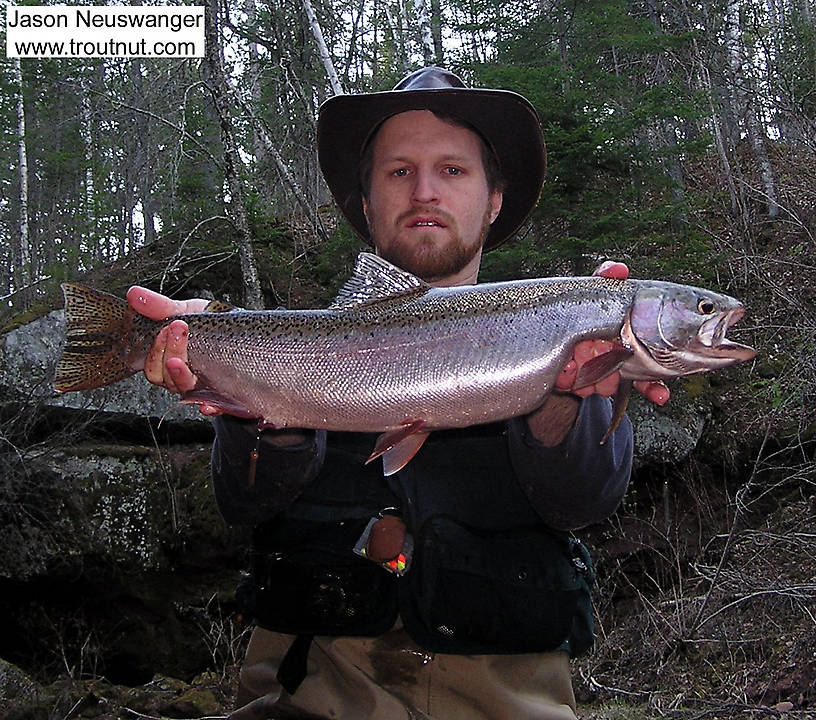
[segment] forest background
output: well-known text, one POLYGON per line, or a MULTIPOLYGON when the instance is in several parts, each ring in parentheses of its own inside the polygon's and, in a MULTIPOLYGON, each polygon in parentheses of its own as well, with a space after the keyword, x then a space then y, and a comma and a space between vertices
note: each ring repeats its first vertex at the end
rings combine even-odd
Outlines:
MULTIPOLYGON (((117 294, 136 281, 181 298, 208 292, 248 307, 311 307, 328 303, 363 246, 336 212, 320 176, 315 149, 315 120, 320 103, 333 94, 389 90, 406 73, 425 64, 440 64, 460 74, 469 85, 512 89, 528 97, 540 115, 548 150, 548 178, 538 207, 515 241, 485 256, 482 280, 587 273, 606 257, 627 262, 635 275, 709 286, 744 299, 749 313, 739 338, 761 349, 756 363, 680 388, 672 402, 706 399, 706 425, 696 449, 676 462, 642 461, 625 508, 594 536, 607 561, 599 571, 599 647, 576 667, 580 697, 598 717, 808 716, 816 673, 816 552, 814 484, 816 296, 816 2, 812 0, 519 0, 511 3, 486 0, 209 0, 206 58, 193 60, 89 59, 0 59, 0 144, 0 323, 7 331, 59 305, 58 283, 82 278, 117 294)), ((2 452, 17 462, 43 443, 6 415, 0 418, 2 452)), ((65 662, 72 682, 77 663, 65 662)))

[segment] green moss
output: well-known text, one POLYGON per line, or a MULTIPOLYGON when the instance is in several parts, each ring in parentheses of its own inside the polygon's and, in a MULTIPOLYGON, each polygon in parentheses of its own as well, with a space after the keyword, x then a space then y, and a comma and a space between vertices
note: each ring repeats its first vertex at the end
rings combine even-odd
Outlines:
POLYGON ((700 374, 686 377, 682 385, 682 390, 687 398, 695 400, 709 397, 711 393, 711 385, 708 377, 700 374))
POLYGON ((35 321, 51 312, 53 308, 46 305, 36 305, 25 311, 14 315, 4 323, 0 329, 0 335, 3 335, 27 324, 35 321))

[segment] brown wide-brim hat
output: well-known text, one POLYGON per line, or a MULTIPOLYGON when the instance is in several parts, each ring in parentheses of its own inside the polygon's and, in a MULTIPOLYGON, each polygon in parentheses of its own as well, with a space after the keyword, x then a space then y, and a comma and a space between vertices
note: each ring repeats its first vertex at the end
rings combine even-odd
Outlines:
POLYGON ((495 248, 513 235, 530 215, 539 198, 546 170, 546 152, 539 119, 535 110, 527 100, 516 93, 504 90, 467 88, 459 77, 449 71, 436 67, 427 67, 410 74, 389 91, 364 94, 334 96, 323 103, 320 109, 317 130, 318 157, 326 182, 341 211, 364 240, 372 244, 362 206, 359 166, 362 151, 380 125, 391 116, 411 110, 428 110, 459 118, 474 128, 492 149, 499 163, 504 181, 504 193, 501 211, 491 226, 485 242, 485 251, 495 248))

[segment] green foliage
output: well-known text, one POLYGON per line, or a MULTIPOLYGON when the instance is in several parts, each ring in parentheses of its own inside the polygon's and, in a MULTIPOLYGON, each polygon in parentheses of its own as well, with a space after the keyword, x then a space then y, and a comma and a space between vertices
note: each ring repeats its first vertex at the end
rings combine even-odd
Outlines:
MULTIPOLYGON (((512 89, 529 98, 539 113, 548 149, 548 177, 533 221, 539 238, 532 263, 578 274, 588 273, 604 257, 638 258, 658 246, 670 247, 688 240, 690 229, 682 219, 694 209, 669 174, 671 166, 706 147, 700 140, 673 135, 669 141, 655 143, 680 122, 688 123, 702 116, 701 98, 690 91, 683 75, 670 75, 676 65, 671 59, 692 40, 688 33, 666 34, 648 18, 634 14, 629 4, 618 0, 597 0, 568 6, 554 3, 552 13, 540 13, 504 33, 496 61, 472 67, 482 85, 512 89), (647 72, 659 78, 662 71, 662 81, 647 82, 647 72)), ((692 256, 699 252, 699 242, 691 237, 692 256)))
POLYGON ((356 258, 359 252, 370 249, 363 242, 347 222, 342 221, 331 235, 328 242, 322 243, 316 248, 316 253, 310 263, 310 268, 318 282, 325 290, 324 300, 327 302, 334 298, 342 285, 351 273, 356 258))

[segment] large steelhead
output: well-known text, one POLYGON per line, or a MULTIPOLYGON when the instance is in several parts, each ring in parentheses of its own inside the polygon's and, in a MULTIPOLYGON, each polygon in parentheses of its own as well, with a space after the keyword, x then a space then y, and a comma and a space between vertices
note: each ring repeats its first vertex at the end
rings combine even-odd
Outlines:
MULTIPOLYGON (((589 338, 620 340, 620 348, 583 366, 578 384, 590 384, 618 369, 624 379, 661 379, 711 370, 755 357, 755 350, 727 340, 725 331, 745 313, 741 304, 733 298, 699 288, 647 280, 619 280, 596 277, 534 279, 437 289, 371 254, 360 254, 354 273, 328 310, 225 311, 179 316, 189 325, 188 364, 197 377, 197 387, 182 400, 216 405, 229 414, 260 419, 267 426, 384 433, 371 457, 383 454, 386 472, 394 472, 410 460, 431 430, 484 423, 529 413, 544 403, 577 341, 589 338)), ((162 325, 134 313, 123 300, 78 285, 65 284, 66 346, 57 370, 55 385, 59 391, 83 390, 112 383, 142 370, 148 350, 162 325)))

